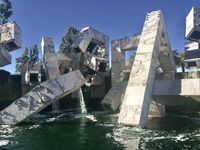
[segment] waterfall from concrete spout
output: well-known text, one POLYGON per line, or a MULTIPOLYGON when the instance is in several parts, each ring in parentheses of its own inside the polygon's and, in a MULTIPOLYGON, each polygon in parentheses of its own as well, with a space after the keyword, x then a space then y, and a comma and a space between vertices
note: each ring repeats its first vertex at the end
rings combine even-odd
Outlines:
POLYGON ((59 101, 57 100, 58 101, 54 101, 52 104, 52 111, 54 112, 58 112, 60 109, 59 101))
POLYGON ((81 111, 82 114, 87 114, 87 111, 84 99, 83 92, 81 88, 79 88, 79 98, 81 111))

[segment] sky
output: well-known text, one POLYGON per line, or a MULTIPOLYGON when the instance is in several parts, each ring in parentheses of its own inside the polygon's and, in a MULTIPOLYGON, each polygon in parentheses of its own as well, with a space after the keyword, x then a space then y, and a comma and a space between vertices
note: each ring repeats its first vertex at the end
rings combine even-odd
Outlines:
POLYGON ((12 64, 1 68, 9 71, 14 74, 15 70, 15 58, 21 56, 25 47, 29 47, 37 43, 41 55, 41 40, 43 36, 52 37, 56 48, 58 51, 61 40, 69 26, 73 26, 78 29, 86 26, 90 26, 103 33, 109 36, 111 40, 118 39, 123 37, 141 33, 145 17, 148 12, 156 10, 161 10, 164 16, 170 41, 172 48, 180 51, 184 51, 184 45, 185 41, 184 37, 185 29, 185 19, 192 6, 200 7, 200 0, 11 0, 14 13, 10 20, 12 21, 16 21, 22 30, 22 48, 15 51, 11 52, 12 58, 12 64))

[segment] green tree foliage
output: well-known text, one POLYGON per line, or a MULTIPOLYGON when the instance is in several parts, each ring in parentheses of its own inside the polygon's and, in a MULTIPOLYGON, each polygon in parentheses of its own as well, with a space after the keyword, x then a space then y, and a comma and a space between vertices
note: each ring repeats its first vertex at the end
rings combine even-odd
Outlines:
POLYGON ((0 4, 0 24, 4 24, 8 22, 8 20, 13 13, 12 9, 12 5, 10 1, 11 0, 2 0, 2 2, 0 4))
POLYGON ((73 27, 69 27, 67 31, 67 32, 62 39, 60 46, 59 52, 63 53, 68 54, 72 52, 75 52, 75 49, 71 47, 73 43, 76 38, 78 33, 79 33, 79 31, 73 27))
POLYGON ((183 72, 185 72, 185 67, 184 62, 185 58, 185 54, 181 52, 176 51, 178 50, 173 50, 173 54, 175 63, 177 67, 180 67, 181 65, 182 71, 183 72))
POLYGON ((132 64, 135 58, 135 54, 134 54, 132 55, 131 55, 129 59, 129 63, 132 64))
POLYGON ((29 51, 27 47, 24 49, 24 51, 21 57, 16 58, 16 72, 21 72, 21 69, 23 65, 29 61, 29 57, 28 54, 29 56, 29 51))
POLYGON ((27 47, 25 48, 23 53, 21 57, 16 58, 16 72, 21 72, 21 67, 22 69, 23 65, 27 63, 27 62, 32 65, 36 64, 39 60, 39 51, 36 44, 33 45, 33 46, 28 49, 27 47))

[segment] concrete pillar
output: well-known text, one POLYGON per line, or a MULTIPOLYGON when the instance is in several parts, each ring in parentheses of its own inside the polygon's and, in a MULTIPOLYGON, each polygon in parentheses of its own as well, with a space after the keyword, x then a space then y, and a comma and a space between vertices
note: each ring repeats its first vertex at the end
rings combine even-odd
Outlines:
MULTIPOLYGON (((48 79, 54 79, 59 76, 60 76, 60 72, 58 64, 57 55, 56 55, 54 46, 52 38, 44 38, 43 36, 41 45, 42 47, 42 52, 45 66, 45 70, 47 78, 48 79)), ((52 103, 52 110, 56 111, 59 110, 59 101, 56 101, 52 103)))
POLYGON ((154 11, 147 14, 140 40, 131 72, 128 84, 119 117, 118 122, 127 125, 138 125, 143 128, 146 126, 152 94, 155 76, 155 71, 157 66, 158 54, 158 50, 160 49, 161 41, 161 34, 163 33, 163 29, 162 15, 160 11, 154 11))
POLYGON ((116 86, 117 84, 121 82, 121 74, 125 63, 125 59, 123 55, 122 50, 120 47, 120 42, 116 40, 117 41, 112 41, 112 48, 111 46, 112 50, 112 72, 111 76, 112 82, 112 87, 116 86))

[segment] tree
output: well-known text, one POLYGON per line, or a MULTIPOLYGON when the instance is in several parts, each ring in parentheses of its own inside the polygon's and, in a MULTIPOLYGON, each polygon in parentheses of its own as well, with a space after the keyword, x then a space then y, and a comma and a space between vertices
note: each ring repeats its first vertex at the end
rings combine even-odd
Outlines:
POLYGON ((28 49, 27 47, 25 48, 23 53, 21 57, 16 58, 16 72, 21 72, 21 70, 22 66, 28 62, 31 67, 39 61, 39 51, 36 44, 33 45, 33 46, 28 49))
POLYGON ((28 57, 29 51, 27 47, 24 49, 24 51, 21 57, 16 58, 16 72, 21 72, 21 69, 23 65, 29 61, 29 55, 28 57))
POLYGON ((74 48, 73 49, 72 45, 77 36, 79 32, 78 30, 73 27, 69 27, 66 34, 65 35, 62 39, 60 46, 59 52, 63 53, 68 54, 72 52, 76 52, 74 48))
POLYGON ((129 64, 130 62, 131 66, 135 58, 135 54, 131 55, 129 59, 129 64))
POLYGON ((4 24, 8 22, 8 20, 13 13, 12 9, 12 5, 10 1, 11 0, 2 0, 2 2, 0 4, 0 24, 4 24))
POLYGON ((185 54, 181 52, 176 51, 178 50, 173 50, 173 54, 176 66, 178 67, 181 66, 182 70, 182 72, 185 72, 185 66, 184 62, 185 58, 185 54))

